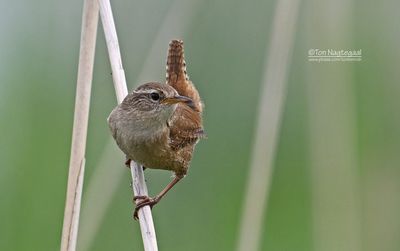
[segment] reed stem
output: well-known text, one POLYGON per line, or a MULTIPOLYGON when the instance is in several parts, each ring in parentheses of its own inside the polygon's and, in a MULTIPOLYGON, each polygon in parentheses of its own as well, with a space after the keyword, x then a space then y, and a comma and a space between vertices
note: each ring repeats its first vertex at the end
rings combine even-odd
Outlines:
POLYGON ((87 130, 89 113, 91 87, 93 70, 98 19, 98 14, 99 10, 97 0, 84 0, 82 24, 77 82, 73 129, 67 190, 61 244, 60 251, 74 251, 76 248, 80 211, 83 182, 83 178, 85 165, 85 154, 87 130))

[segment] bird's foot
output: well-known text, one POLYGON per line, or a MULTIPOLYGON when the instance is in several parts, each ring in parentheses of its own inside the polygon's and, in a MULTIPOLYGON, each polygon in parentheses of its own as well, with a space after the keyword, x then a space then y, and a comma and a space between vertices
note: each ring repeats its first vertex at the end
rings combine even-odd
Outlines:
POLYGON ((156 197, 143 196, 139 195, 140 196, 134 196, 134 198, 133 199, 136 205, 135 210, 133 215, 135 220, 138 220, 138 210, 143 207, 146 206, 150 206, 151 210, 153 206, 159 202, 159 197, 156 196, 156 197), (140 201, 137 201, 138 200, 140 201))
POLYGON ((125 162, 126 167, 129 168, 130 168, 130 164, 132 160, 128 158, 127 158, 125 162))
MULTIPOLYGON (((126 167, 130 169, 131 168, 130 165, 132 160, 128 158, 127 158, 124 164, 126 165, 126 167)), ((143 171, 147 169, 145 168, 147 167, 143 166, 142 165, 143 171)))

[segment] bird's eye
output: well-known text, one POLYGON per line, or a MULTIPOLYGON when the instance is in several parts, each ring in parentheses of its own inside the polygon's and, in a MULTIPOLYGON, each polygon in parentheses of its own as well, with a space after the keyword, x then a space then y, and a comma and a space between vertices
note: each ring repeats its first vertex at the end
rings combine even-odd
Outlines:
POLYGON ((151 99, 155 101, 158 101, 160 99, 160 95, 156 92, 154 92, 150 94, 151 99))

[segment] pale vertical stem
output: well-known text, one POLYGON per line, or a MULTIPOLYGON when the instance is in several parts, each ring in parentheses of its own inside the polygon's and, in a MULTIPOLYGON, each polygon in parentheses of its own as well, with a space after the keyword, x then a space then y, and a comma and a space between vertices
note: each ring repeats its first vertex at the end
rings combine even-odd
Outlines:
MULTIPOLYGON (((312 194, 313 237, 314 249, 320 251, 331 251, 335 250, 350 251, 361 250, 360 196, 357 169, 358 164, 356 148, 356 122, 355 103, 353 91, 352 62, 323 62, 319 63, 307 62, 307 92, 309 107, 310 162, 312 194)), ((351 39, 352 31, 353 1, 345 0, 339 0, 334 2, 326 1, 310 0, 307 9, 307 38, 310 49, 348 49, 352 47, 351 39)))
MULTIPOLYGON (((109 0, 99 0, 101 18, 105 35, 112 71, 112 75, 118 103, 121 103, 127 94, 128 94, 124 70, 123 69, 121 55, 114 21, 110 3, 109 0)), ((146 206, 139 210, 138 214, 144 247, 146 251, 158 250, 155 230, 150 207, 146 206)), ((131 172, 133 183, 133 189, 134 195, 148 195, 144 177, 143 168, 132 161, 131 164, 131 172)))
MULTIPOLYGON (((145 251, 154 251, 158 250, 156 235, 155 229, 154 228, 154 224, 151 212, 151 208, 149 206, 145 206, 138 211, 138 215, 139 219, 142 236, 145 251)), ((148 193, 143 172, 143 168, 139 165, 133 161, 131 161, 130 167, 132 171, 132 175, 133 183, 132 187, 135 195, 148 195, 148 193), (139 169, 141 171, 135 171, 139 169)))
POLYGON ((289 67, 291 60, 291 53, 292 49, 298 12, 299 0, 278 0, 275 12, 270 46, 265 57, 265 69, 263 79, 263 90, 261 94, 261 99, 259 107, 258 121, 254 140, 253 151, 248 181, 247 190, 243 204, 243 213, 240 228, 240 233, 237 251, 254 251, 259 250, 263 220, 263 216, 266 212, 271 177, 272 175, 277 143, 279 137, 280 121, 286 94, 286 84, 289 67))
POLYGON ((72 218, 71 235, 70 239, 69 250, 76 250, 79 222, 81 205, 81 201, 83 186, 84 175, 85 165, 85 157, 82 161, 79 171, 77 184, 76 191, 76 201, 74 205, 72 218))
POLYGON ((61 251, 72 251, 76 249, 76 243, 79 221, 81 199, 83 182, 84 168, 84 160, 89 112, 92 77, 94 61, 96 39, 98 19, 98 5, 96 0, 85 0, 83 10, 82 27, 77 83, 75 106, 73 129, 69 170, 65 209, 62 235, 61 242, 61 251))
POLYGON ((101 20, 102 22, 108 51, 110 63, 112 69, 112 73, 113 81, 116 93, 117 101, 119 103, 121 103, 128 93, 124 69, 123 69, 121 56, 118 39, 116 31, 115 24, 111 7, 109 0, 99 0, 101 20))

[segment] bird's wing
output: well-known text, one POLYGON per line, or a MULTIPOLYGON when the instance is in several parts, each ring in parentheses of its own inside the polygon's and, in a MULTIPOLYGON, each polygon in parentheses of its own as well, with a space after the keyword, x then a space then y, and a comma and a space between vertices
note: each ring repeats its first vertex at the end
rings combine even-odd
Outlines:
POLYGON ((171 148, 176 149, 180 149, 185 147, 188 145, 193 145, 197 143, 198 139, 206 137, 206 135, 203 129, 202 124, 201 114, 184 104, 179 104, 174 114, 171 119, 170 124, 170 144, 171 148))

